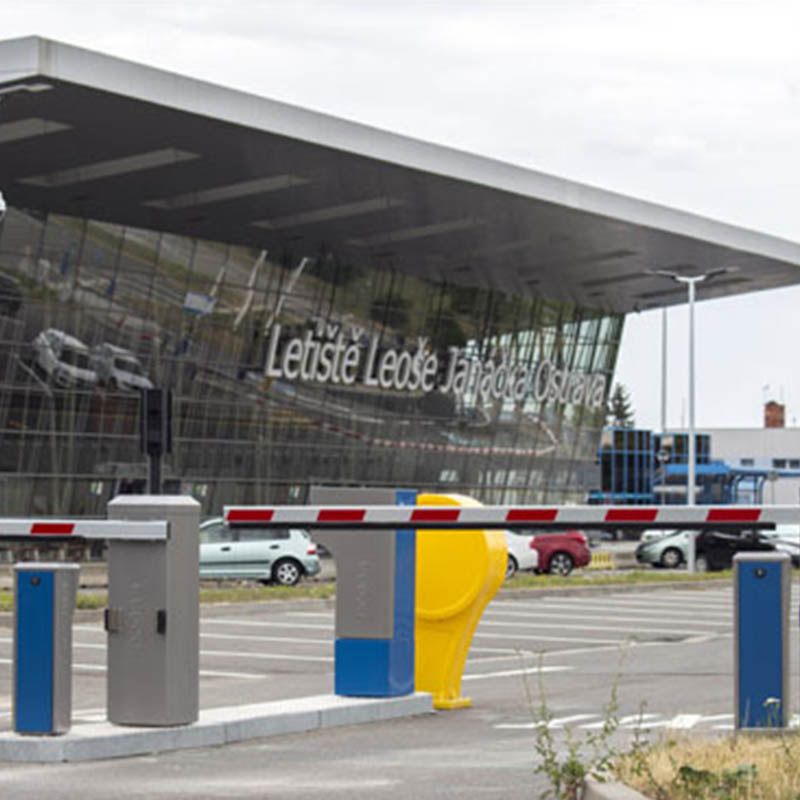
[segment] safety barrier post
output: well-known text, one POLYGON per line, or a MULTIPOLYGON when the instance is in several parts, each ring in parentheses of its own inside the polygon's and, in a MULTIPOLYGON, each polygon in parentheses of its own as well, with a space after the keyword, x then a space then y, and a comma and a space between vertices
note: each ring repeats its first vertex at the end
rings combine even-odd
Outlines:
POLYGON ((78 584, 79 568, 76 564, 52 563, 27 563, 14 565, 13 730, 22 734, 53 735, 67 733, 71 724, 72 696, 72 622, 78 584))
POLYGON ((789 555, 782 553, 759 552, 755 553, 740 553, 734 556, 734 605, 735 613, 734 649, 735 663, 735 729, 754 729, 787 728, 790 710, 789 679, 789 621, 791 574, 789 555))

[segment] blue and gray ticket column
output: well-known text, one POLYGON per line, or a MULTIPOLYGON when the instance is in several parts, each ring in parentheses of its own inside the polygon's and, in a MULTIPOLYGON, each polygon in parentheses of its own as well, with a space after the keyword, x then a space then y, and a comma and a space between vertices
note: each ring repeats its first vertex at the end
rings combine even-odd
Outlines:
POLYGON ((789 640, 791 570, 790 556, 782 553, 739 553, 734 558, 734 593, 735 621, 734 644, 735 696, 735 729, 756 729, 787 728, 790 719, 789 640))
MULTIPOLYGON (((336 561, 337 589, 335 620, 335 694, 347 696, 389 697, 409 694, 414 691, 414 640, 416 533, 413 529, 389 530, 360 529, 312 529, 312 538, 331 551, 336 561)), ((329 507, 342 505, 342 521, 347 521, 347 506, 382 505, 415 505, 417 491, 382 488, 352 488, 312 487, 308 504, 329 507)))
POLYGON ((72 668, 72 623, 79 578, 79 567, 75 564, 53 563, 27 563, 14 566, 14 644, 13 729, 20 734, 52 735, 67 733, 71 724, 72 695, 71 690, 72 668))

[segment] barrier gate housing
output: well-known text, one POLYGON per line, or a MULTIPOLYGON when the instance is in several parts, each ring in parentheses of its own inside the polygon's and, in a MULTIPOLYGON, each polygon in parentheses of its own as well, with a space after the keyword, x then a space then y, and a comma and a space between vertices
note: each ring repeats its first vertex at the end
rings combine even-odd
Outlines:
MULTIPOLYGON (((159 726, 188 724, 197 720, 199 711, 199 503, 188 496, 120 495, 108 504, 108 520, 30 519, 0 518, 0 538, 101 539, 108 540, 108 607, 104 615, 108 639, 107 699, 109 722, 121 725, 159 726)), ((23 624, 37 625, 35 618, 23 624)), ((71 664, 58 666, 71 671, 71 664)))

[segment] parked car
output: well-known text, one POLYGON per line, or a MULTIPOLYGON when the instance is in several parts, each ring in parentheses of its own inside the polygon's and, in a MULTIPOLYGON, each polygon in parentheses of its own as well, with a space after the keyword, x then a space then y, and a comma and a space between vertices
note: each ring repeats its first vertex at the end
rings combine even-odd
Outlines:
MULTIPOLYGON (((756 531, 722 531, 707 530, 697 533, 695 545, 695 567, 698 572, 730 568, 736 552, 763 551, 775 551, 775 545, 766 537, 756 531)), ((637 562, 641 564, 650 564, 655 567, 674 568, 688 562, 688 553, 689 531, 675 531, 665 536, 640 543, 635 552, 637 562)))
POLYGON ((99 381, 110 389, 137 390, 153 388, 153 384, 145 374, 142 365, 136 356, 129 350, 108 343, 104 343, 92 348, 90 359, 99 381))
POLYGON ((513 577, 518 570, 528 571, 537 569, 539 563, 538 552, 532 545, 533 535, 510 530, 505 530, 507 549, 507 558, 506 579, 513 577))
POLYGON ((58 329, 47 329, 40 332, 33 341, 33 366, 48 380, 60 387, 82 387, 93 388, 97 382, 97 375, 91 365, 88 347, 78 339, 58 329))
POLYGON ((200 579, 251 579, 288 586, 296 585, 303 576, 312 577, 320 572, 320 563, 316 545, 306 530, 297 528, 263 528, 251 525, 233 527, 226 524, 222 518, 213 518, 202 523, 200 527, 200 579))
POLYGON ((791 559, 792 566, 796 568, 800 566, 800 545, 795 541, 783 539, 776 537, 767 537, 767 540, 772 543, 777 551, 785 553, 789 555, 791 559))
POLYGON ((538 571, 564 576, 569 575, 574 568, 588 565, 591 559, 591 554, 586 536, 583 532, 576 530, 537 532, 532 536, 530 547, 536 550, 538 554, 538 571))
POLYGON ((639 538, 640 543, 655 541, 672 534, 677 531, 670 529, 649 529, 642 532, 639 538))
POLYGON ((798 532, 797 526, 792 526, 780 525, 774 530, 766 530, 761 532, 761 535, 774 545, 777 551, 786 553, 791 557, 792 567, 800 567, 800 536, 798 532))

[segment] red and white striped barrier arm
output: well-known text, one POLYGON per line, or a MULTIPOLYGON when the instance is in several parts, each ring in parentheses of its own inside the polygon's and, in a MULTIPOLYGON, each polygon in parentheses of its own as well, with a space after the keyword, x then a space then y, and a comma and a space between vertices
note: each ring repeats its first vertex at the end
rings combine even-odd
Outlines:
POLYGON ((151 540, 166 540, 168 536, 168 523, 164 521, 77 520, 0 518, 0 538, 14 538, 43 537, 97 539, 151 540))
POLYGON ((235 525, 258 524, 273 526, 392 528, 505 528, 509 527, 542 528, 555 527, 598 528, 619 527, 640 528, 699 527, 736 527, 769 528, 781 523, 800 524, 800 506, 557 506, 488 506, 472 507, 438 506, 227 506, 223 508, 226 523, 235 525))

